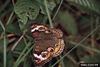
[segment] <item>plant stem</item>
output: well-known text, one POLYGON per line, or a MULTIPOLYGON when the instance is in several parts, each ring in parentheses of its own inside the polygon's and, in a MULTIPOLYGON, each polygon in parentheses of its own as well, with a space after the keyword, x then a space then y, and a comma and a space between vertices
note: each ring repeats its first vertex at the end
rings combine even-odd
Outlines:
POLYGON ((4 32, 5 30, 5 28, 1 20, 0 19, 0 24, 3 30, 4 32))
POLYGON ((78 63, 71 55, 67 55, 67 58, 72 61, 75 65, 76 66, 78 67, 78 63))
POLYGON ((12 46, 11 50, 13 51, 16 47, 20 41, 21 41, 24 36, 24 33, 13 46, 12 46))
POLYGON ((13 13, 11 13, 9 18, 6 24, 7 26, 9 24, 14 14, 14 11, 11 12, 13 13))
POLYGON ((51 19, 50 14, 48 7, 47 2, 48 1, 44 0, 45 7, 47 14, 49 21, 51 29, 52 27, 53 29, 53 24, 51 19))
POLYGON ((29 48, 30 44, 30 41, 21 53, 19 57, 18 58, 15 63, 15 67, 16 67, 21 58, 25 53, 28 48, 29 48))
POLYGON ((34 45, 30 47, 30 49, 28 49, 31 44, 30 42, 28 44, 22 52, 15 63, 14 67, 18 67, 18 66, 22 62, 22 60, 24 60, 25 57, 28 55, 29 52, 32 50, 34 45), (27 49, 29 50, 26 52, 27 49), (25 53, 26 52, 26 53, 25 53))
POLYGON ((58 7, 56 12, 53 17, 52 20, 54 20, 58 13, 63 2, 63 0, 61 0, 61 1, 58 7))
POLYGON ((4 30, 4 67, 6 67, 6 34, 4 30))
MULTIPOLYGON (((81 47, 85 49, 87 49, 93 52, 100 53, 100 50, 93 48, 86 46, 82 44, 80 44, 79 47, 81 47)), ((79 44, 77 43, 72 41, 68 42, 74 45, 79 44)))
POLYGON ((4 63, 4 67, 6 67, 6 33, 5 28, 1 21, 0 20, 0 24, 3 30, 3 32, 4 36, 3 34, 4 40, 4 44, 3 57, 4 63))
MULTIPOLYGON (((94 48, 95 41, 94 40, 95 33, 91 35, 91 47, 94 48)), ((93 23, 94 21, 94 19, 91 14, 91 32, 94 28, 93 23)), ((92 55, 94 55, 94 52, 91 52, 92 55)))

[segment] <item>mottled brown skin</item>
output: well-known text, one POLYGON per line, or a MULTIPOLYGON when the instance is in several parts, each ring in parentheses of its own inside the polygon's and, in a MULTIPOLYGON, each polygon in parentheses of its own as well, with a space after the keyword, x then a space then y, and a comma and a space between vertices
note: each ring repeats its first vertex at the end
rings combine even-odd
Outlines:
MULTIPOLYGON (((43 26, 42 28, 42 24, 40 28, 37 29, 39 30, 35 30, 35 28, 38 26, 36 25, 32 25, 32 27, 30 27, 36 31, 33 31, 32 33, 35 43, 35 45, 33 49, 34 49, 33 52, 33 54, 41 55, 42 52, 47 52, 45 56, 43 56, 47 58, 48 59, 41 61, 39 61, 39 58, 37 63, 36 61, 34 62, 38 65, 42 65, 46 63, 52 59, 52 58, 57 56, 61 54, 64 48, 64 43, 62 37, 63 39, 63 33, 60 31, 62 30, 46 27, 48 26, 43 26)), ((33 57, 36 59, 37 59, 37 58, 33 57)))

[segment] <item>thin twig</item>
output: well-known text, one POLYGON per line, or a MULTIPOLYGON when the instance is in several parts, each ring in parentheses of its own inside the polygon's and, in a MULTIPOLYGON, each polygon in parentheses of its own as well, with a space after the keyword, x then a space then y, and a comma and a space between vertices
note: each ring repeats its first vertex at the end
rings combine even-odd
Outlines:
POLYGON ((48 1, 44 0, 45 7, 47 14, 49 21, 51 29, 52 27, 53 29, 53 25, 50 14, 48 7, 47 2, 48 1))
POLYGON ((4 63, 4 67, 6 67, 6 33, 5 28, 2 22, 1 21, 0 19, 0 24, 3 30, 3 32, 4 36, 3 34, 4 40, 4 48, 3 52, 4 58, 3 57, 4 63))
MULTIPOLYGON (((59 65, 59 67, 62 66, 60 67, 65 67, 64 63, 63 59, 59 65)), ((60 55, 60 59, 62 56, 63 55, 60 55)))
POLYGON ((9 24, 14 14, 14 11, 11 12, 13 13, 11 13, 9 18, 6 24, 7 26, 9 24))
POLYGON ((12 1, 13 7, 15 3, 14 0, 12 0, 12 1))
POLYGON ((16 61, 15 64, 17 64, 21 58, 25 53, 27 49, 28 49, 31 44, 30 42, 28 43, 27 43, 26 47, 24 49, 20 54, 20 55, 16 61))
POLYGON ((77 61, 72 57, 73 56, 67 55, 67 58, 73 62, 77 67, 78 65, 77 61))
MULTIPOLYGON (((95 44, 94 38, 95 34, 92 34, 91 37, 91 47, 94 48, 94 44, 95 44)), ((94 19, 91 15, 91 32, 94 28, 93 23, 94 21, 94 19)), ((91 52, 92 55, 94 55, 94 52, 91 52)))
POLYGON ((3 30, 4 32, 5 30, 5 28, 1 20, 0 19, 0 24, 3 30))
POLYGON ((27 48, 29 48, 30 45, 32 44, 29 43, 28 46, 25 47, 25 48, 20 55, 15 64, 14 67, 18 67, 18 66, 22 62, 22 60, 24 60, 25 57, 28 55, 29 52, 32 50, 34 45, 30 47, 30 49, 26 53, 25 52, 27 50, 27 48), (24 53, 25 53, 25 54, 24 53), (23 54, 24 54, 24 55, 23 54), (23 55, 23 56, 22 56, 23 55))
POLYGON ((52 20, 54 20, 58 13, 60 9, 63 2, 63 0, 61 0, 61 1, 58 7, 56 12, 53 17, 52 20))
POLYGON ((16 47, 20 41, 21 41, 24 36, 24 33, 13 46, 12 46, 11 50, 13 51, 16 47))
POLYGON ((7 58, 6 47, 7 49, 6 44, 7 44, 6 41, 6 32, 4 30, 4 67, 6 67, 6 58, 7 60, 6 56, 7 58))
MULTIPOLYGON (((79 47, 81 47, 85 49, 87 49, 94 52, 99 53, 100 53, 100 50, 98 50, 94 48, 89 47, 82 44, 80 44, 79 47)), ((79 44, 77 43, 72 41, 68 42, 74 45, 79 44)))

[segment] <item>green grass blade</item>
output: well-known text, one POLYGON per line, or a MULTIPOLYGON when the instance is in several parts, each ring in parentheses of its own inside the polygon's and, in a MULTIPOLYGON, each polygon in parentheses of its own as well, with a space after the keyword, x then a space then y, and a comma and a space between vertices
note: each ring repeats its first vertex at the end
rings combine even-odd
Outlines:
POLYGON ((53 24, 51 19, 50 14, 47 3, 47 0, 44 0, 45 7, 47 14, 49 21, 51 29, 52 27, 53 29, 53 24))
POLYGON ((16 67, 22 57, 25 53, 27 49, 28 49, 31 44, 30 41, 21 53, 17 60, 16 61, 14 66, 16 67))
POLYGON ((3 43, 4 46, 3 55, 4 53, 3 57, 4 63, 4 67, 6 67, 6 35, 5 28, 1 21, 0 20, 0 24, 3 30, 3 32, 4 36, 3 34, 4 40, 4 45, 3 43))

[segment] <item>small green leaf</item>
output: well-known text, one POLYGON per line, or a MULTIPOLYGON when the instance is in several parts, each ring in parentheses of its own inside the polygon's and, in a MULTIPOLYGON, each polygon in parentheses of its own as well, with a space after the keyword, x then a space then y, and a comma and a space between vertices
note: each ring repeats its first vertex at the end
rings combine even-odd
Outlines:
MULTIPOLYGON (((50 1, 47 0, 48 8, 50 13, 51 14, 53 10, 56 6, 55 2, 52 0, 48 0, 50 1)), ((45 0, 37 0, 37 1, 39 4, 41 11, 42 14, 46 14, 47 13, 45 8, 44 1, 45 0)))
POLYGON ((27 23, 28 19, 32 20, 36 19, 36 18, 39 13, 39 7, 36 5, 34 4, 36 3, 31 0, 17 0, 16 5, 15 3, 14 9, 15 13, 16 13, 20 20, 18 20, 22 22, 23 23, 19 23, 21 28, 22 29, 25 25, 27 23))

